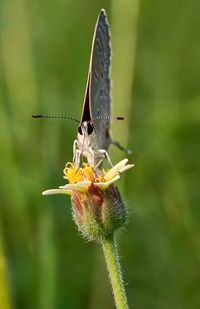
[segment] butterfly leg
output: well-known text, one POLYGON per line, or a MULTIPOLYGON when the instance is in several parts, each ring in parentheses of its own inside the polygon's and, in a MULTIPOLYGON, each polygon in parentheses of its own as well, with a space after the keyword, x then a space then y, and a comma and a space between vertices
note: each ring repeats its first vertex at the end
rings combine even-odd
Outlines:
POLYGON ((76 152, 75 163, 78 168, 80 167, 80 160, 82 151, 80 149, 76 149, 76 152))
POLYGON ((94 167, 94 171, 95 170, 100 166, 104 159, 102 158, 101 158, 94 167))
MULTIPOLYGON (((103 154, 104 158, 106 158, 107 159, 109 164, 112 166, 113 166, 112 162, 108 153, 105 149, 99 149, 98 151, 98 155, 99 153, 102 157, 103 154)), ((101 157, 100 162, 99 164, 99 161, 97 165, 99 166, 101 163, 103 159, 101 157)))
POLYGON ((127 149, 121 145, 118 141, 113 141, 112 139, 112 144, 114 145, 119 149, 124 152, 128 155, 131 155, 132 154, 132 150, 128 149, 127 149))
POLYGON ((73 147, 73 162, 77 161, 76 160, 76 156, 77 144, 78 141, 76 140, 74 140, 73 147))
POLYGON ((82 152, 78 147, 78 140, 75 140, 73 144, 73 161, 76 165, 78 168, 80 165, 80 160, 81 152, 82 152))

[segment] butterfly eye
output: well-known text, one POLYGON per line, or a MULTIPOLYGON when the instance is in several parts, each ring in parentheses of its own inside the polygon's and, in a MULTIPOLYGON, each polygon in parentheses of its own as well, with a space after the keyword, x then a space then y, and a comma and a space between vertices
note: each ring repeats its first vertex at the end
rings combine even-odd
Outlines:
POLYGON ((91 135, 93 131, 93 125, 88 122, 88 124, 87 131, 88 135, 91 135))
POLYGON ((78 131, 79 134, 83 135, 81 126, 79 126, 78 131))

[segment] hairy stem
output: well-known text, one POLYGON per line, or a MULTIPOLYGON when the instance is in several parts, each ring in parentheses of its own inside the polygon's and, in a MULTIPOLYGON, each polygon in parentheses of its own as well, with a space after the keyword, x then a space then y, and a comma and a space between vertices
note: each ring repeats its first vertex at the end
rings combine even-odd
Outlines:
POLYGON ((108 239, 107 239, 102 242, 102 246, 106 262, 113 293, 115 301, 116 307, 118 309, 128 309, 128 305, 124 286, 122 277, 121 268, 121 267, 117 250, 117 246, 115 241, 114 236, 108 239))

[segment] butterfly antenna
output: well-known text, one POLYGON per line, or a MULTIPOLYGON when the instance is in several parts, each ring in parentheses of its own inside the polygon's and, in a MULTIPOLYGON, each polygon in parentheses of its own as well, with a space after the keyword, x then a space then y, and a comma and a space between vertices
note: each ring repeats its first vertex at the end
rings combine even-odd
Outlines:
POLYGON ((120 116, 116 117, 108 116, 97 116, 99 117, 92 118, 92 120, 105 119, 120 120, 124 120, 125 118, 120 116))
POLYGON ((74 121, 78 123, 80 122, 76 119, 72 117, 68 116, 51 115, 44 115, 38 114, 34 114, 33 113, 32 118, 41 118, 56 119, 66 119, 74 121))

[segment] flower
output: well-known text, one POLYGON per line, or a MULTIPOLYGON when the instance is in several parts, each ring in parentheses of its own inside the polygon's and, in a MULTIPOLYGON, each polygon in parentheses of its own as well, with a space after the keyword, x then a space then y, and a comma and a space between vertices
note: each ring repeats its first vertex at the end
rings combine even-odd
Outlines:
POLYGON ((64 178, 68 180, 69 183, 56 189, 45 190, 42 195, 63 194, 71 195, 73 216, 75 222, 79 229, 87 239, 100 241, 113 233, 113 231, 117 229, 125 223, 127 215, 125 207, 118 189, 113 183, 120 178, 121 174, 135 165, 131 164, 127 164, 129 159, 124 159, 107 171, 103 169, 95 169, 87 163, 83 163, 82 167, 78 168, 74 163, 67 163, 64 170, 64 178))
POLYGON ((64 170, 64 178, 68 180, 70 183, 63 186, 59 186, 59 189, 50 189, 43 192, 42 191, 42 195, 61 194, 67 194, 72 195, 74 191, 84 192, 88 192, 89 188, 92 183, 95 187, 99 187, 100 189, 104 189, 108 188, 111 184, 120 178, 120 174, 134 166, 134 164, 127 164, 128 159, 124 159, 118 163, 114 166, 108 171, 103 170, 101 171, 99 170, 95 171, 92 166, 86 163, 83 163, 83 167, 79 168, 73 163, 67 163, 64 170))

